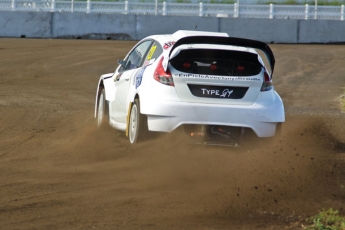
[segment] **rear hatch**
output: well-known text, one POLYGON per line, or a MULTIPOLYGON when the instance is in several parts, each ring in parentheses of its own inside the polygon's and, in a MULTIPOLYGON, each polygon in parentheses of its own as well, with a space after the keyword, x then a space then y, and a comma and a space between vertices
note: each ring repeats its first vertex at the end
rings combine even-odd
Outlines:
POLYGON ((242 47, 218 45, 187 44, 189 45, 181 45, 175 48, 174 52, 170 54, 169 69, 171 72, 175 86, 175 88, 180 100, 187 102, 221 104, 234 104, 249 105, 255 102, 260 92, 263 82, 265 69, 259 60, 258 55, 255 50, 242 47))

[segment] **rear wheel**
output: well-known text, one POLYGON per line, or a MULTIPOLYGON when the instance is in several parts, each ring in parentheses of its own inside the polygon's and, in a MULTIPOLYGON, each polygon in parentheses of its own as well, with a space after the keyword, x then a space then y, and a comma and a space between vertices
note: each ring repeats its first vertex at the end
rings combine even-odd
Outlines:
POLYGON ((140 106, 139 99, 135 99, 133 104, 132 105, 130 113, 129 125, 128 134, 130 143, 133 144, 137 143, 139 141, 143 140, 144 137, 147 132, 147 122, 144 115, 140 114, 140 106))
POLYGON ((108 104, 106 100, 105 99, 105 91, 106 90, 102 89, 98 99, 97 119, 97 124, 99 128, 102 128, 108 125, 109 120, 108 115, 108 104))

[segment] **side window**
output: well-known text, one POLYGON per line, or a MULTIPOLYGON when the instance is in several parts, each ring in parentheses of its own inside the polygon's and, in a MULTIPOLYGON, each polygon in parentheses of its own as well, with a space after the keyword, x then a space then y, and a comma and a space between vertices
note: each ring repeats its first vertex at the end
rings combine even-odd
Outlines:
POLYGON ((151 47, 146 57, 145 61, 145 65, 153 62, 163 53, 163 49, 160 44, 156 41, 151 47))
POLYGON ((149 41, 145 41, 138 45, 129 55, 127 59, 126 61, 125 59, 125 65, 123 70, 128 70, 138 68, 143 64, 144 57, 145 57, 152 42, 151 40, 147 40, 149 41))

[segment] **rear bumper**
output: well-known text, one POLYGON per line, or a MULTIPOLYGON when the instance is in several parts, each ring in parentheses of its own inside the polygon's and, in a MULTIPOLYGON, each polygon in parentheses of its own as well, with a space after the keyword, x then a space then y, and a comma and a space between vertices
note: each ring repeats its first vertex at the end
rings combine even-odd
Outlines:
POLYGON ((274 136, 277 124, 285 121, 284 105, 279 95, 274 91, 274 98, 268 106, 266 100, 258 100, 254 104, 245 106, 237 105, 207 104, 192 103, 177 101, 162 101, 158 99, 150 99, 150 101, 141 101, 141 112, 148 116, 148 127, 150 131, 170 132, 184 124, 213 125, 220 125, 242 127, 250 128, 256 133, 258 137, 267 137, 274 136))

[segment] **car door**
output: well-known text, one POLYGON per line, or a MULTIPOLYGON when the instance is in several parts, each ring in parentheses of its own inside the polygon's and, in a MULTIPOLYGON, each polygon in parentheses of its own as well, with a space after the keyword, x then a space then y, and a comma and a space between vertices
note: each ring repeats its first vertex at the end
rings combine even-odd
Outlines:
POLYGON ((152 44, 152 40, 146 40, 137 45, 129 54, 126 59, 122 62, 117 74, 115 78, 115 82, 114 82, 116 90, 115 93, 115 100, 110 103, 111 114, 111 118, 118 122, 126 123, 126 120, 129 101, 128 95, 130 84, 133 80, 132 78, 135 77, 136 73, 143 64, 143 62, 148 52, 148 51, 152 44))

